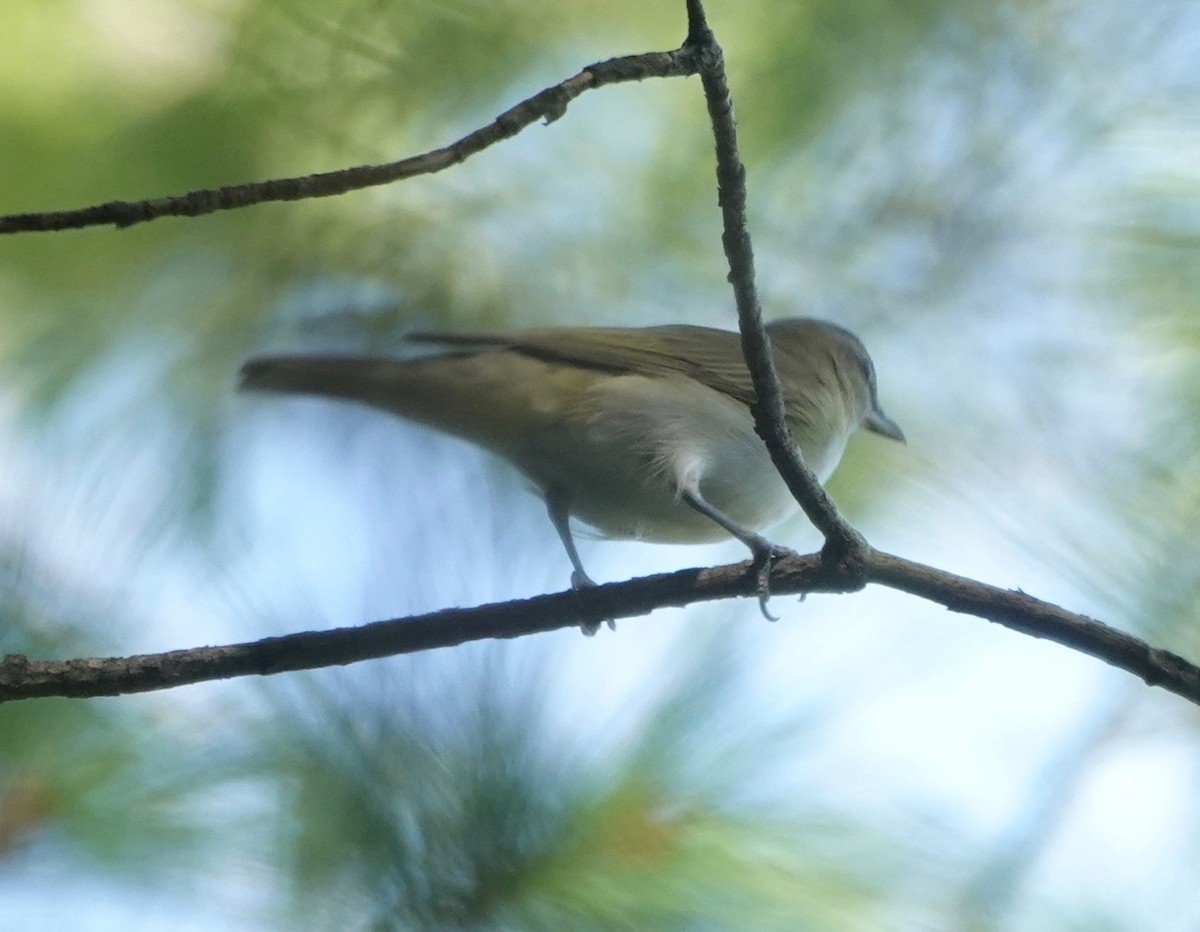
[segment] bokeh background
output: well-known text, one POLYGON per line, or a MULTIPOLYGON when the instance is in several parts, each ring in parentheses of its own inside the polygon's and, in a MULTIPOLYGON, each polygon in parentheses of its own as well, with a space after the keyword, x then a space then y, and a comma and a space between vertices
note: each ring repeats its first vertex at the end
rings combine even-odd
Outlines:
MULTIPOLYGON (((751 601, 658 612, 586 641, 575 630, 333 670, 89 702, 49 700, 0 707, 0 926, 17 929, 437 929, 1192 930, 1200 926, 1200 716, 1195 708, 1074 653, 875 588, 851 597, 776 598, 769 626, 751 601)), ((697 79, 626 85, 584 95, 566 114, 443 174, 349 195, 135 227, 3 238, 0 257, 0 650, 45 657, 151 652, 377 619, 563 589, 570 569, 538 502, 512 472, 469 447, 365 410, 328 402, 237 397, 236 368, 252 352, 315 349, 394 351, 407 329, 682 322, 735 326, 719 239, 710 138, 697 79)), ((1192 658, 1200 657, 1200 428, 1200 7, 1185 0, 859 0, 710 0, 709 17, 726 50, 746 157, 762 295, 768 315, 822 315, 857 330, 875 355, 884 403, 910 436, 908 448, 856 437, 830 489, 877 546, 1085 611, 1192 658)), ((62 208, 381 161, 443 145, 591 60, 677 45, 685 30, 682 2, 657 0, 6 0, 0 15, 0 212, 62 208)), ((739 545, 683 548, 585 541, 583 557, 598 580, 744 558, 739 545)), ((799 549, 817 542, 799 519, 772 536, 799 549)))

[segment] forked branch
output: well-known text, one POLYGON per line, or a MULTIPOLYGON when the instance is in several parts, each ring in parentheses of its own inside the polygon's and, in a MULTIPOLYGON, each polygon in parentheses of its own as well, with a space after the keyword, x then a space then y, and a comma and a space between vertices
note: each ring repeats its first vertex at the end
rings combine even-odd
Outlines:
MULTIPOLYGON (((769 583, 775 596, 813 592, 849 593, 874 582, 1087 654, 1200 705, 1200 668, 1187 660, 1091 619, 1019 592, 1005 590, 871 549, 845 518, 793 450, 754 282, 753 256, 746 221, 745 171, 740 160, 722 52, 705 20, 701 0, 686 0, 689 20, 688 40, 676 51, 629 56, 599 63, 517 105, 489 125, 448 147, 389 164, 217 189, 150 201, 116 202, 64 213, 27 214, 0 218, 0 232, 66 229, 99 224, 128 225, 168 215, 191 216, 268 201, 325 196, 447 168, 539 119, 554 120, 585 89, 623 81, 700 73, 716 140, 718 193, 725 226, 723 238, 738 308, 745 354, 760 401, 754 411, 757 428, 794 495, 827 540, 823 553, 781 559, 770 570, 769 583)), ((454 645, 485 638, 506 638, 645 614, 661 607, 756 594, 756 582, 745 563, 652 576, 582 590, 324 631, 299 633, 240 644, 123 658, 36 662, 15 654, 0 661, 0 702, 45 696, 85 697, 147 691, 228 677, 324 667, 454 645)))

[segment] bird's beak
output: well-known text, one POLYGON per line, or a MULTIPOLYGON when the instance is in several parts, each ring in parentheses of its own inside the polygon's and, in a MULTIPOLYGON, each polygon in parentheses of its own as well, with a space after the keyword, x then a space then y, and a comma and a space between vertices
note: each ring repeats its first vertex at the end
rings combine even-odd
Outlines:
POLYGON ((867 430, 902 443, 906 445, 906 438, 901 428, 884 412, 877 407, 864 418, 863 427, 867 430))

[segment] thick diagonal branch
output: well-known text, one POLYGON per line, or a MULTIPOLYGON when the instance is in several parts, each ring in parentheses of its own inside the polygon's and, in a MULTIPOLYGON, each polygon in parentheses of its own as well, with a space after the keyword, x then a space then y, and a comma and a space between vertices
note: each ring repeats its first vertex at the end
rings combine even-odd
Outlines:
MULTIPOLYGON (((756 582, 747 562, 706 569, 692 569, 573 591, 325 631, 295 633, 246 643, 121 658, 39 661, 15 654, 0 660, 0 702, 48 696, 87 697, 150 691, 224 678, 318 668, 457 645, 486 638, 507 638, 646 614, 657 608, 752 595, 756 582)), ((868 581, 916 595, 958 612, 984 618, 1020 633, 1052 641, 1087 654, 1200 705, 1200 668, 1183 658, 1102 623, 1019 592, 1002 589, 885 553, 869 552, 865 568, 868 581)), ((770 585, 776 596, 813 592, 846 592, 858 587, 832 564, 817 554, 782 558, 771 568, 770 585)))

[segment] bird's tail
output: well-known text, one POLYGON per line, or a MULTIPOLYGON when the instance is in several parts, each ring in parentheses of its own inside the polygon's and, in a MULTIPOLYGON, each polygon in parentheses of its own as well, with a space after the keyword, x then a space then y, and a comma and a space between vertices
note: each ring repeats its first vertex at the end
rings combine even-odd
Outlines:
POLYGON ((319 395, 370 402, 372 398, 381 395, 387 383, 396 381, 395 371, 402 363, 384 358, 324 356, 270 356, 251 359, 240 370, 239 389, 245 391, 319 395))
POLYGON ((358 402, 385 409, 403 417, 443 427, 444 412, 452 386, 445 384, 447 376, 453 375, 445 366, 428 365, 432 360, 400 360, 383 357, 315 355, 311 356, 272 356, 255 358, 245 363, 240 372, 239 389, 246 391, 323 396, 358 402))
POLYGON ((495 352, 476 354, 463 352, 403 360, 384 357, 333 356, 326 355, 261 357, 250 360, 242 367, 239 388, 249 391, 323 396, 360 402, 462 437, 500 452, 542 427, 553 414, 544 404, 546 365, 511 353, 495 352))

